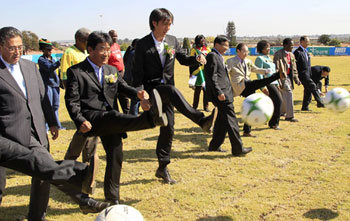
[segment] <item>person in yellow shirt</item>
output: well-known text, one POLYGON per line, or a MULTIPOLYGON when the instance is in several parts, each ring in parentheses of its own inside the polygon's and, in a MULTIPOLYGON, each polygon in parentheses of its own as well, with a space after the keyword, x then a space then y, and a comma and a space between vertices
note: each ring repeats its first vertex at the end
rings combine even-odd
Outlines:
POLYGON ((81 28, 75 32, 75 44, 67 49, 65 51, 61 59, 61 79, 65 89, 66 87, 67 74, 66 73, 68 68, 72 66, 85 60, 88 55, 86 49, 86 45, 88 36, 91 32, 87 29, 85 28, 81 28))

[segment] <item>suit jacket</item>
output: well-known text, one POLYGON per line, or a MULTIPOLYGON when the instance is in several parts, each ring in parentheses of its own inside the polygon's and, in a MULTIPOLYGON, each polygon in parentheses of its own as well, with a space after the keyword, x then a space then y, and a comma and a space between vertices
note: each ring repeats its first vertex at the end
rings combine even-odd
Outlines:
POLYGON ((296 60, 298 75, 299 78, 302 82, 310 79, 311 73, 311 61, 309 54, 308 55, 308 59, 306 56, 304 52, 302 47, 298 47, 294 52, 294 55, 296 60))
POLYGON ((218 100, 218 95, 224 94, 227 102, 233 102, 233 92, 228 73, 227 69, 223 62, 222 58, 216 50, 213 50, 206 56, 207 62, 204 68, 205 77, 206 81, 206 93, 209 101, 211 101, 215 104, 220 102, 222 102, 218 100))
POLYGON ((316 84, 320 83, 323 78, 325 79, 325 86, 328 86, 329 84, 329 76, 325 77, 322 77, 322 68, 325 66, 312 66, 311 69, 311 78, 315 83, 316 84))
MULTIPOLYGON (((289 75, 287 75, 290 79, 292 86, 292 88, 294 88, 293 79, 296 84, 299 82, 297 67, 295 57, 293 53, 292 52, 288 52, 290 56, 291 60, 291 64, 290 71, 291 71, 289 75)), ((288 65, 287 54, 284 49, 280 49, 274 54, 274 58, 273 60, 276 65, 276 70, 278 69, 279 71, 279 60, 282 60, 282 62, 284 66, 284 70, 288 71, 288 65)))
POLYGON ((174 85, 174 69, 175 57, 182 65, 186 65, 188 66, 198 64, 195 56, 187 56, 185 52, 181 49, 176 37, 170 35, 166 35, 164 41, 168 44, 169 52, 166 56, 164 67, 162 65, 159 54, 157 50, 151 33, 138 41, 135 51, 134 60, 134 82, 137 87, 144 85, 145 90, 150 90, 156 86, 162 84, 174 85), (172 56, 170 52, 174 53, 172 56))
POLYGON ((45 118, 49 126, 57 126, 57 124, 55 116, 48 98, 45 92, 45 86, 35 63, 21 58, 19 61, 20 68, 26 85, 27 95, 27 99, 25 96, 16 81, 6 67, 6 66, 0 59, 0 132, 2 136, 17 142, 25 146, 29 146, 31 137, 31 130, 34 129, 38 136, 39 142, 44 146, 48 145, 45 123, 45 118))
POLYGON ((246 64, 245 69, 243 66, 241 62, 241 60, 238 56, 234 56, 236 57, 231 58, 226 61, 229 72, 229 73, 234 94, 234 96, 238 96, 242 93, 245 88, 245 80, 250 80, 251 71, 252 72, 261 74, 265 74, 265 69, 259 68, 254 65, 251 60, 246 58, 245 61, 246 64))
POLYGON ((104 80, 103 85, 99 82, 93 68, 87 59, 82 62, 74 65, 67 70, 67 86, 65 95, 66 107, 78 130, 84 121, 91 121, 98 115, 100 115, 107 111, 114 109, 118 110, 115 100, 120 92, 128 96, 133 98, 137 96, 137 92, 135 88, 129 86, 118 72, 116 68, 110 65, 103 65, 104 71, 104 80))

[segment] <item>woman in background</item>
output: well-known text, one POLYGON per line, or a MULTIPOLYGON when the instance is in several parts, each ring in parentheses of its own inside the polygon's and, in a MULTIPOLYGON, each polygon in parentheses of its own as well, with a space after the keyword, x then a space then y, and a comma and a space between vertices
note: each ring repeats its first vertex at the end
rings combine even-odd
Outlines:
MULTIPOLYGON (((270 128, 277 130, 280 130, 279 124, 281 107, 282 103, 282 98, 280 93, 278 89, 279 83, 278 81, 273 81, 272 83, 261 89, 263 93, 270 97, 273 102, 274 106, 274 110, 273 115, 271 119, 268 124, 270 128)), ((272 60, 269 56, 270 50, 270 45, 267 41, 263 40, 258 42, 257 47, 257 51, 259 54, 255 61, 255 65, 259 68, 270 69, 272 69, 272 73, 276 73, 276 67, 272 60)), ((260 75, 262 74, 257 74, 258 79, 266 78, 271 76, 273 74, 260 75)))
MULTIPOLYGON (((190 78, 192 78, 196 77, 196 80, 194 84, 194 89, 193 108, 197 110, 199 101, 201 91, 203 91, 203 107, 204 111, 209 112, 208 105, 208 101, 205 94, 205 83, 204 70, 204 66, 203 66, 199 64, 197 65, 191 66, 189 67, 190 73, 190 78)), ((206 41, 205 37, 202 35, 198 35, 195 37, 195 41, 192 48, 191 47, 190 56, 194 56, 202 54, 205 56, 210 52, 208 48, 207 49, 206 41)))

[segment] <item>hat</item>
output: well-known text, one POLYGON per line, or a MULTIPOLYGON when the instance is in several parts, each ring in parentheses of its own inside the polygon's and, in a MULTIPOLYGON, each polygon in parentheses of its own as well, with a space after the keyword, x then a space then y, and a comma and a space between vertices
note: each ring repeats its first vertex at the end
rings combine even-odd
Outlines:
POLYGON ((49 40, 41 38, 39 41, 39 49, 42 50, 47 49, 51 49, 53 48, 52 44, 49 40))

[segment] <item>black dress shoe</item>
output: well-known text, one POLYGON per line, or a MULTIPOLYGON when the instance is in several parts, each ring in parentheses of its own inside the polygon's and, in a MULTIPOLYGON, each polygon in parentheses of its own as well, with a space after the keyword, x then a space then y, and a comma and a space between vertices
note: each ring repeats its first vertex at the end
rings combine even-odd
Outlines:
POLYGON ((170 184, 174 184, 177 182, 173 179, 172 179, 167 168, 166 167, 163 169, 158 168, 155 175, 157 178, 161 178, 163 179, 165 183, 170 184))
POLYGON ((256 137, 256 135, 251 135, 253 134, 244 132, 242 136, 245 137, 256 137))
POLYGON ((298 122, 298 120, 294 118, 285 118, 285 121, 296 122, 298 122))
POLYGON ((210 116, 206 117, 203 118, 202 121, 201 127, 205 132, 210 133, 213 131, 214 125, 217 117, 218 111, 217 107, 215 107, 212 112, 210 116))
POLYGON ((301 110, 302 111, 311 111, 308 107, 306 108, 302 107, 301 110))
POLYGON ((233 156, 243 156, 252 151, 252 148, 250 147, 246 148, 243 148, 241 153, 232 153, 233 156))
POLYGON ((97 213, 101 212, 104 209, 110 206, 110 203, 106 202, 101 202, 96 200, 92 198, 83 198, 79 204, 79 206, 81 210, 84 214, 93 213, 97 213))
POLYGON ((227 151, 220 148, 216 149, 210 149, 209 147, 208 151, 211 152, 227 152, 227 151))
POLYGON ((161 97, 156 89, 153 89, 151 99, 151 105, 152 105, 150 110, 153 117, 154 124, 157 126, 167 126, 168 122, 166 115, 162 112, 162 107, 163 109, 161 97))
POLYGON ((105 203, 106 202, 110 204, 110 206, 115 205, 116 205, 120 204, 119 200, 110 200, 106 199, 105 203))
POLYGON ((324 108, 326 106, 322 103, 317 103, 317 107, 320 108, 324 108))
POLYGON ((87 173, 84 178, 82 184, 82 193, 89 194, 93 194, 96 186, 96 181, 95 181, 98 170, 98 158, 99 160, 97 153, 95 153, 90 159, 87 170, 87 173))

